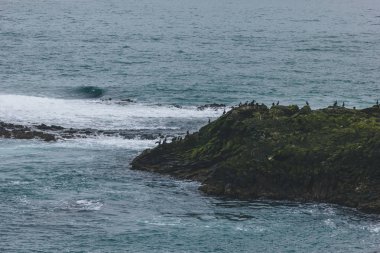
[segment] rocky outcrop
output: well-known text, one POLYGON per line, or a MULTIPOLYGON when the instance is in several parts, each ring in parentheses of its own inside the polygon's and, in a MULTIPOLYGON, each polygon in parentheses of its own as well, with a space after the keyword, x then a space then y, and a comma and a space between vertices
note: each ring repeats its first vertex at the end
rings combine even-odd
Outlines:
POLYGON ((223 108, 227 107, 225 106, 227 105, 223 104, 211 103, 213 104, 207 104, 196 107, 198 108, 196 109, 202 111, 206 109, 211 109, 215 110, 223 108))
POLYGON ((31 125, 27 126, 23 125, 0 122, 0 138, 25 139, 38 139, 49 142, 52 141, 77 138, 84 138, 101 136, 116 137, 120 137, 126 139, 130 139, 139 138, 147 140, 154 140, 160 138, 172 138, 173 136, 169 130, 162 129, 160 133, 155 130, 144 129, 140 130, 119 129, 113 130, 103 130, 87 128, 85 129, 65 128, 61 126, 41 124, 37 125, 31 125))
POLYGON ((165 174, 184 179, 199 180, 202 184, 200 189, 207 194, 227 196, 242 199, 265 198, 304 201, 314 201, 334 203, 357 208, 365 212, 380 213, 380 110, 378 106, 361 110, 349 109, 335 106, 312 111, 308 105, 302 108, 295 106, 273 106, 269 108, 264 105, 246 104, 228 112, 218 119, 203 127, 197 132, 175 140, 171 143, 160 145, 153 149, 146 150, 133 160, 131 168, 165 174))
POLYGON ((23 139, 40 139, 46 141, 56 141, 56 136, 53 134, 41 131, 37 129, 33 129, 30 127, 25 126, 21 125, 0 122, 0 137, 2 138, 23 139))

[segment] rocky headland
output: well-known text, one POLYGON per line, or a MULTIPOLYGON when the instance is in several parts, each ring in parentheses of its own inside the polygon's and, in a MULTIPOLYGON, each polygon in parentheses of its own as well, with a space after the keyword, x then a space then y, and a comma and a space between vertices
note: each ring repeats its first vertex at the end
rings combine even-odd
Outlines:
POLYGON ((131 168, 170 175, 182 179, 196 180, 202 182, 200 190, 208 194, 243 199, 265 198, 334 203, 356 208, 362 211, 372 213, 380 213, 380 108, 376 105, 370 108, 359 110, 336 106, 315 110, 307 106, 300 108, 295 105, 286 106, 274 105, 270 108, 262 104, 244 104, 227 112, 218 119, 202 127, 199 131, 181 138, 174 138, 171 143, 162 144, 152 149, 146 150, 133 160, 131 168))

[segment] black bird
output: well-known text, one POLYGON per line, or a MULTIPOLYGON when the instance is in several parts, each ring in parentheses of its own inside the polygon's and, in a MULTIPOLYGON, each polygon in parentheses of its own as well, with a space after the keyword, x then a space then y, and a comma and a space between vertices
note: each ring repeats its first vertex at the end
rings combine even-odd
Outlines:
POLYGON ((379 100, 377 100, 376 105, 379 106, 379 100))
POLYGON ((308 100, 307 102, 306 100, 306 105, 309 106, 308 100))
POLYGON ((224 108, 223 114, 223 116, 226 112, 224 108))
POLYGON ((279 105, 279 101, 278 100, 276 105, 278 106, 279 105))
POLYGON ((345 107, 345 103, 343 101, 342 106, 343 107, 345 107))
POLYGON ((273 101, 272 106, 275 106, 275 103, 273 101))
POLYGON ((186 135, 188 136, 189 135, 189 131, 187 129, 186 135))
POLYGON ((335 101, 333 106, 335 107, 339 104, 337 103, 339 102, 335 101))
POLYGON ((211 121, 209 117, 208 122, 209 124, 211 121))

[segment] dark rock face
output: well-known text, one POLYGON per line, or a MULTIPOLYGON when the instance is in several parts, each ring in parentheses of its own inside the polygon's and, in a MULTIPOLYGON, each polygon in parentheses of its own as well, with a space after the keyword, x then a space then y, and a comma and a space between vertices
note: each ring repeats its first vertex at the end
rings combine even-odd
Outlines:
MULTIPOLYGON (((46 141, 56 141, 56 136, 53 134, 33 129, 25 126, 0 122, 0 137, 4 138, 23 139, 40 139, 46 141)), ((44 127, 48 127, 45 124, 44 127)))
POLYGON ((197 109, 203 111, 201 110, 209 109, 213 109, 215 110, 226 107, 226 106, 227 105, 223 104, 211 103, 213 104, 208 104, 202 105, 197 107, 197 109))
POLYGON ((165 131, 164 129, 162 133, 158 133, 154 130, 132 130, 124 129, 111 130, 85 129, 65 128, 61 126, 53 125, 48 125, 44 124, 27 126, 1 122, 0 120, 0 138, 25 139, 39 139, 45 141, 56 141, 60 139, 86 138, 90 137, 99 136, 114 136, 121 137, 127 139, 133 139, 137 137, 143 139, 154 140, 158 138, 163 138, 164 136, 167 138, 173 138, 174 136, 170 134, 169 130, 165 131))
POLYGON ((197 180, 202 182, 201 190, 209 194, 226 196, 243 199, 264 198, 327 202, 341 204, 371 213, 380 213, 380 109, 376 106, 362 110, 354 110, 336 106, 312 111, 308 105, 300 109, 296 106, 273 106, 269 109, 264 105, 242 105, 228 112, 217 120, 203 127, 196 133, 187 136, 183 139, 178 138, 172 143, 161 145, 153 149, 145 151, 133 160, 131 168, 171 175, 179 178, 197 180))

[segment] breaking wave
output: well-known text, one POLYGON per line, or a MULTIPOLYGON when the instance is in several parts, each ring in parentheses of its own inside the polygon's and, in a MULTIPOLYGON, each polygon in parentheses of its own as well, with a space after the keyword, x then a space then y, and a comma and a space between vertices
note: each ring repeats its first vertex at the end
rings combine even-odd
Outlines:
POLYGON ((37 124, 58 125, 67 128, 117 129, 177 129, 183 127, 187 127, 191 124, 199 125, 204 123, 210 118, 214 118, 220 116, 222 112, 222 108, 215 110, 210 108, 203 110, 198 110, 196 106, 183 107, 179 108, 175 106, 165 105, 158 105, 134 103, 122 103, 119 101, 104 101, 97 99, 71 99, 73 100, 65 99, 17 95, 5 95, 0 95, 0 120, 5 122, 22 124, 24 125, 37 124))
POLYGON ((82 87, 75 88, 74 91, 76 97, 85 98, 99 98, 105 95, 105 91, 106 90, 99 87, 93 86, 80 86, 82 87))

